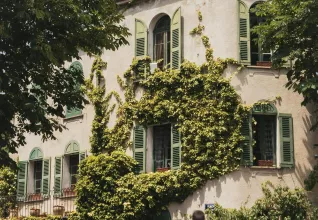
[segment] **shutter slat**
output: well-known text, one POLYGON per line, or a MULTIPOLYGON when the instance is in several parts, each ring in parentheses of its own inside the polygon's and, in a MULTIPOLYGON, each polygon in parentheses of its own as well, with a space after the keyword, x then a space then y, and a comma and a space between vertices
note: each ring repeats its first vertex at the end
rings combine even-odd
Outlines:
POLYGON ((17 192, 18 200, 20 200, 24 199, 26 195, 27 185, 28 162, 26 161, 20 161, 18 164, 19 171, 18 172, 18 177, 17 192))
POLYGON ((144 128, 141 126, 136 126, 134 129, 134 158, 138 163, 137 168, 138 166, 138 173, 144 173, 146 169, 145 168, 145 155, 146 143, 146 139, 145 128, 144 128))
POLYGON ((178 8, 175 12, 172 18, 171 27, 171 65, 172 69, 179 69, 181 64, 181 53, 182 55, 181 47, 182 37, 181 32, 182 34, 181 15, 181 8, 178 8))
POLYGON ((62 164, 63 162, 62 157, 55 157, 55 163, 54 186, 54 195, 57 195, 61 193, 62 185, 61 186, 62 180, 62 164))
POLYGON ((47 196, 49 194, 50 186, 49 181, 50 183, 50 159, 43 159, 42 174, 42 192, 44 196, 47 196))
POLYGON ((240 38, 239 43, 240 44, 239 47, 240 53, 239 51, 240 59, 241 63, 246 65, 250 65, 251 61, 250 54, 250 40, 249 15, 249 11, 247 7, 244 3, 240 1, 239 4, 239 34, 240 38))
POLYGON ((181 141, 180 134, 178 130, 174 124, 172 124, 171 127, 171 141, 172 145, 171 150, 171 159, 172 169, 179 169, 181 164, 181 141))
POLYGON ((243 119, 243 123, 241 129, 241 133, 243 137, 244 135, 244 139, 241 143, 242 153, 242 165, 244 165, 248 166, 253 165, 253 159, 252 140, 252 125, 251 116, 250 114, 247 118, 243 119))
POLYGON ((141 21, 137 19, 135 21, 135 55, 137 58, 141 58, 142 57, 147 56, 147 52, 148 36, 148 31, 146 25, 141 21))
POLYGON ((280 138, 281 158, 281 167, 293 167, 294 165, 294 155, 293 136, 293 126, 292 119, 291 115, 287 114, 281 114, 279 115, 280 129, 280 138))

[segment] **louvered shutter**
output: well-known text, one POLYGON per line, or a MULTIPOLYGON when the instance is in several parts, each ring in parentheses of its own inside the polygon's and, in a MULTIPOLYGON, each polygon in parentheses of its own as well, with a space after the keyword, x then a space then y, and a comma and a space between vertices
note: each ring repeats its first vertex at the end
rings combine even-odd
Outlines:
POLYGON ((172 125, 171 128, 171 165, 172 169, 178 169, 180 168, 181 160, 181 138, 180 134, 175 125, 172 125))
POLYGON ((245 65, 250 65, 251 61, 250 50, 250 31, 249 12, 248 8, 243 2, 239 1, 239 34, 240 38, 239 45, 240 54, 239 52, 240 58, 240 62, 245 65))
POLYGON ((293 136, 293 125, 292 118, 290 114, 280 114, 279 116, 280 130, 280 141, 281 163, 281 167, 293 167, 294 165, 294 155, 293 136))
POLYGON ((50 191, 50 159, 43 159, 42 172, 42 190, 41 190, 44 197, 47 197, 49 195, 50 191))
POLYGON ((179 69, 181 64, 181 57, 182 53, 181 49, 182 37, 181 12, 181 8, 178 8, 174 14, 171 21, 171 65, 172 69, 179 69))
POLYGON ((65 117, 68 118, 80 115, 82 114, 82 110, 78 108, 72 108, 70 109, 66 107, 66 113, 65 117))
POLYGON ((138 168, 137 173, 144 173, 145 171, 145 159, 146 139, 146 135, 145 128, 144 128, 141 126, 136 126, 134 129, 134 158, 138 163, 138 168))
POLYGON ((17 192, 18 200, 20 201, 24 199, 26 195, 27 189, 27 185, 28 167, 28 162, 26 161, 20 161, 18 164, 18 177, 17 192))
POLYGON ((250 114, 247 118, 243 119, 242 127, 241 128, 241 133, 243 137, 244 135, 244 139, 241 143, 241 147, 243 151, 242 154, 242 165, 250 166, 253 165, 253 158, 252 139, 252 121, 251 116, 250 114))
POLYGON ((62 177, 63 161, 63 157, 55 157, 55 163, 54 180, 54 195, 61 195, 62 187, 62 177))
POLYGON ((86 158, 86 151, 82 151, 84 152, 80 152, 79 155, 79 160, 80 162, 86 158))
POLYGON ((135 22, 135 57, 140 58, 146 56, 147 56, 148 35, 148 31, 146 25, 140 20, 136 19, 135 22))

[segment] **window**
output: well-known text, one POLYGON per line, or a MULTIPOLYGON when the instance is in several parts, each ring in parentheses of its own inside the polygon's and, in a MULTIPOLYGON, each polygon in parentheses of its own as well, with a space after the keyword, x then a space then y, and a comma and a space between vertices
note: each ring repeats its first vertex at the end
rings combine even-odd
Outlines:
POLYGON ((42 181, 42 161, 34 161, 34 193, 41 193, 42 181))
POLYGON ((171 168, 171 126, 169 123, 168 125, 156 126, 153 127, 153 141, 154 161, 154 170, 156 170, 162 168, 171 168))
MULTIPOLYGON (((82 115, 82 110, 78 108, 70 108, 66 106, 66 111, 65 118, 69 118, 78 116, 82 115)), ((80 62, 76 61, 70 65, 69 71, 74 72, 80 72, 82 75, 83 73, 83 68, 80 62)), ((77 90, 79 93, 80 89, 80 85, 79 85, 74 88, 75 93, 77 90)))
POLYGON ((163 68, 162 67, 170 63, 170 17, 166 15, 159 19, 159 20, 156 25, 154 31, 154 60, 157 61, 161 59, 163 60, 163 61, 159 67, 163 68))
POLYGON ((258 40, 259 38, 257 34, 251 32, 251 29, 265 21, 265 18, 257 16, 254 11, 256 6, 262 2, 259 2, 252 5, 250 9, 246 6, 247 5, 240 0, 239 7, 240 12, 239 27, 239 33, 240 41, 239 39, 240 48, 239 46, 240 52, 239 54, 241 63, 247 65, 265 65, 259 62, 271 62, 271 51, 263 51, 262 45, 258 40))
POLYGON ((79 163, 79 155, 77 154, 73 155, 71 155, 70 158, 69 173, 70 171, 70 182, 71 188, 75 188, 75 185, 77 182, 78 167, 79 163))
POLYGON ((242 142, 242 164, 250 166, 269 166, 292 167, 294 166, 293 129, 292 118, 290 114, 278 114, 275 106, 271 104, 254 105, 251 115, 243 121, 242 128, 242 134, 245 138, 242 142))
POLYGON ((32 200, 36 200, 48 198, 49 191, 50 191, 49 187, 50 179, 50 158, 44 158, 42 152, 40 148, 36 147, 30 153, 28 161, 19 161, 18 165, 19 169, 18 174, 18 178, 17 193, 19 201, 32 200), (40 195, 33 195, 35 194, 42 194, 40 195), (29 194, 29 196, 26 195, 29 194))
POLYGON ((166 125, 149 126, 149 128, 145 128, 141 126, 136 126, 134 129, 133 141, 134 151, 134 159, 138 162, 137 173, 143 173, 147 171, 164 171, 170 169, 179 169, 181 162, 181 139, 180 134, 177 128, 174 124, 164 124, 166 125), (152 156, 148 155, 148 159, 150 157, 148 164, 146 158, 146 147, 150 153, 151 152, 152 156), (145 132, 148 129, 149 133, 145 132), (147 163, 148 167, 145 167, 147 163), (149 135, 149 138, 146 136, 149 135))
POLYGON ((253 127, 252 130, 256 132, 253 133, 253 139, 255 140, 255 144, 253 148, 253 152, 254 158, 253 165, 258 166, 264 166, 268 165, 271 166, 275 165, 276 145, 276 116, 270 115, 253 115, 253 117, 256 123, 253 123, 253 127))
POLYGON ((66 146, 65 151, 63 156, 59 156, 55 157, 54 183, 54 192, 55 196, 75 196, 74 189, 77 182, 77 177, 79 169, 79 164, 81 160, 85 159, 86 155, 86 152, 81 152, 79 143, 76 141, 70 141, 66 146))
MULTIPOLYGON (((251 52, 250 51, 251 57, 251 64, 253 65, 257 65, 257 62, 261 62, 265 61, 270 62, 271 60, 271 52, 269 51, 264 51, 262 45, 258 39, 259 39, 259 37, 256 33, 250 32, 251 52)), ((257 4, 261 4, 259 3, 255 4, 253 4, 250 9, 250 30, 262 23, 265 22, 265 19, 266 18, 257 16, 255 12, 255 7, 256 9, 257 4)))
MULTIPOLYGON (((163 59, 161 66, 171 63, 171 69, 178 69, 181 64, 182 50, 181 52, 182 38, 181 11, 181 8, 178 8, 175 12, 171 17, 171 18, 167 15, 161 17, 157 22, 153 31, 153 35, 154 35, 152 44, 154 49, 153 60, 156 61, 163 59)), ((136 18, 135 23, 135 58, 142 58, 148 55, 148 29, 144 22, 136 18)))

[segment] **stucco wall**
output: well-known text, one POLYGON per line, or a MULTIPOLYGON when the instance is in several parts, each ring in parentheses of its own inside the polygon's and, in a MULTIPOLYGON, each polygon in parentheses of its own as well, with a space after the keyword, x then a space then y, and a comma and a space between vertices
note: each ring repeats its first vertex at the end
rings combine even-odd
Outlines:
MULTIPOLYGON (((279 96, 283 99, 276 106, 279 113, 289 113, 293 114, 294 132, 295 160, 296 167, 292 169, 268 169, 242 168, 217 180, 210 181, 202 188, 189 197, 181 204, 170 204, 169 209, 174 218, 182 218, 182 214, 190 214, 197 209, 204 210, 204 204, 217 202, 226 207, 236 208, 244 204, 250 205, 261 196, 261 183, 267 180, 277 183, 285 184, 291 187, 302 186, 304 179, 315 162, 314 155, 318 151, 313 148, 313 144, 318 144, 318 133, 309 132, 312 119, 310 115, 310 107, 301 107, 302 96, 284 88, 287 79, 284 71, 255 68, 246 68, 232 78, 232 84, 241 96, 243 104, 251 104, 262 99, 269 99, 279 96)), ((101 58, 108 63, 108 68, 104 72, 106 83, 107 92, 115 90, 124 98, 116 79, 119 74, 122 78, 124 71, 130 66, 134 53, 134 35, 135 19, 137 18, 145 22, 149 29, 149 55, 152 56, 152 31, 156 20, 163 14, 171 16, 177 8, 181 7, 183 23, 183 58, 200 64, 205 61, 205 50, 199 37, 192 37, 188 32, 198 25, 197 10, 201 10, 203 17, 202 24, 206 26, 204 33, 209 37, 213 48, 215 57, 230 58, 238 59, 238 5, 237 0, 154 0, 147 3, 139 5, 125 12, 125 19, 122 23, 129 28, 132 34, 128 39, 130 45, 124 46, 117 51, 105 51, 101 58)), ((56 139, 42 143, 41 137, 27 134, 27 144, 18 150, 19 161, 28 160, 29 154, 34 147, 40 147, 45 157, 51 157, 51 189, 53 188, 54 166, 54 157, 63 155, 66 146, 69 141, 74 140, 79 141, 81 151, 90 149, 89 140, 91 125, 94 115, 94 111, 92 105, 87 105, 83 111, 83 117, 62 122, 68 127, 62 133, 56 132, 56 139)), ((84 54, 81 55, 85 78, 89 75, 93 59, 84 54)), ((227 78, 236 71, 235 67, 229 67, 224 74, 227 78)), ((116 117, 113 113, 108 126, 112 127, 115 123, 116 117)), ((245 2, 249 7, 255 0, 246 0, 245 2)), ((131 149, 127 149, 127 154, 132 155, 131 149)))

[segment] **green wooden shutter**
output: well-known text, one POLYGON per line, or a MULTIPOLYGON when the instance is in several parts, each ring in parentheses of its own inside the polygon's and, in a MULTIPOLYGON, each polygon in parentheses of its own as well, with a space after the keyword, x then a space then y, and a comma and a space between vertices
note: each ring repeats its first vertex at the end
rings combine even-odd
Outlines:
POLYGON ((171 165, 172 169, 178 169, 180 168, 181 160, 181 138, 180 134, 175 125, 172 124, 171 129, 171 144, 172 142, 171 151, 171 165))
POLYGON ((18 168, 19 168, 18 172, 18 176, 17 193, 18 199, 20 200, 24 198, 25 198, 27 191, 27 186, 28 168, 28 162, 26 161, 20 161, 18 164, 18 168))
POLYGON ((43 159, 42 172, 42 190, 41 190, 44 197, 48 196, 50 192, 50 159, 43 159))
POLYGON ((293 167, 294 165, 294 156, 293 135, 293 127, 292 116, 289 114, 279 114, 280 132, 280 141, 281 163, 281 167, 293 167))
POLYGON ((55 163, 54 180, 54 195, 60 195, 62 190, 62 177, 63 161, 63 157, 55 157, 55 163))
POLYGON ((242 127, 241 128, 241 133, 243 137, 244 135, 244 139, 241 143, 242 151, 243 149, 242 156, 242 165, 250 166, 253 165, 253 158, 252 139, 252 116, 250 115, 249 114, 248 118, 243 119, 242 127))
POLYGON ((243 2, 239 1, 239 48, 240 62, 245 65, 250 65, 251 61, 250 48, 250 27, 249 16, 249 12, 248 8, 243 2))
POLYGON ((140 58, 146 56, 147 56, 148 37, 148 31, 146 25, 140 20, 136 19, 135 22, 135 57, 140 58))
POLYGON ((66 113, 65 117, 68 118, 80 115, 82 114, 82 110, 78 108, 74 108, 68 109, 70 108, 66 107, 66 113))
POLYGON ((138 163, 138 168, 137 172, 140 173, 144 173, 146 169, 145 170, 146 157, 145 153, 146 145, 146 133, 145 128, 144 128, 141 126, 136 126, 134 129, 134 158, 138 163))
POLYGON ((80 162, 86 158, 86 151, 82 152, 80 152, 79 155, 79 162, 80 162))
POLYGON ((171 23, 171 65, 172 69, 179 69, 181 64, 181 60, 182 50, 181 52, 182 37, 181 12, 181 8, 178 8, 175 12, 172 18, 171 23))

